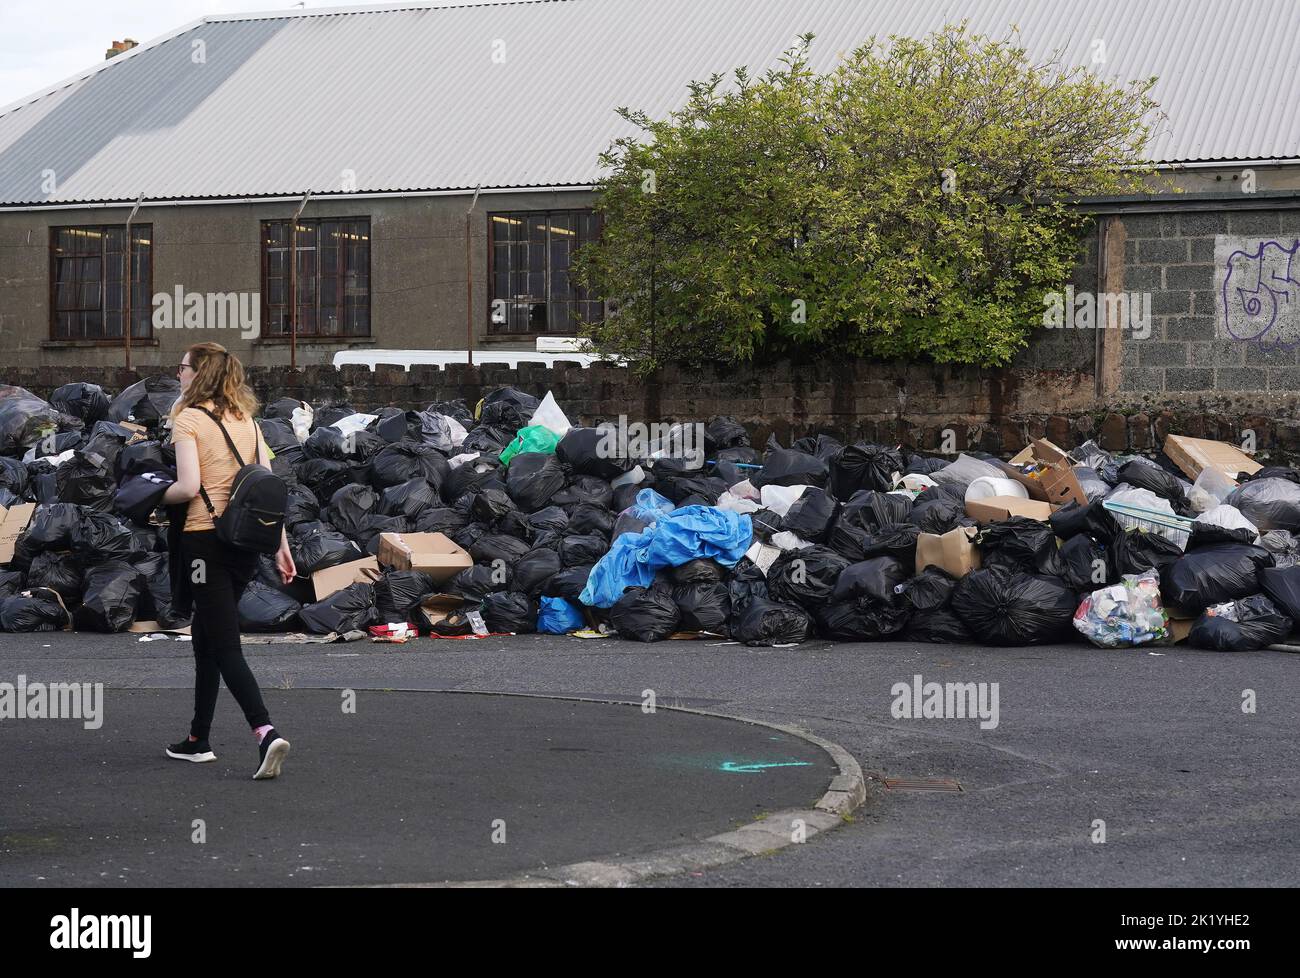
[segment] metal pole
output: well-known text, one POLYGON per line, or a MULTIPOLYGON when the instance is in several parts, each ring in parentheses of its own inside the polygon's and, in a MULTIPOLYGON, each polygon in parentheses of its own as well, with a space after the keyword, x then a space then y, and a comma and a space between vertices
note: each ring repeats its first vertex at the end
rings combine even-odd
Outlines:
POLYGON ((125 366, 128 371, 132 368, 131 357, 132 310, 132 223, 140 208, 143 196, 143 191, 138 196, 134 206, 126 221, 125 230, 125 265, 124 284, 125 292, 124 315, 125 366))
POLYGON ((296 370, 296 329, 297 313, 296 278, 296 244, 298 221, 311 195, 309 190, 302 199, 293 217, 289 231, 290 239, 290 261, 289 294, 290 313, 291 369, 296 370))
POLYGON ((477 199, 481 188, 481 183, 476 189, 465 218, 465 252, 467 276, 467 363, 473 366, 474 335, 473 324, 473 284, 471 234, 471 216, 475 208, 477 199))

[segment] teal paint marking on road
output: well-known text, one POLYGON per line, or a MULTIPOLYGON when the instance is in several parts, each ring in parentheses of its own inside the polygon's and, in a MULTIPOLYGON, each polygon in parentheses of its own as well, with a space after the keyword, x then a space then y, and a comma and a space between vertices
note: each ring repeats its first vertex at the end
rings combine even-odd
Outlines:
POLYGON ((721 770, 728 773, 757 773, 762 770, 772 768, 803 766, 811 766, 811 762, 791 762, 757 763, 739 764, 733 761, 728 761, 719 766, 721 770))

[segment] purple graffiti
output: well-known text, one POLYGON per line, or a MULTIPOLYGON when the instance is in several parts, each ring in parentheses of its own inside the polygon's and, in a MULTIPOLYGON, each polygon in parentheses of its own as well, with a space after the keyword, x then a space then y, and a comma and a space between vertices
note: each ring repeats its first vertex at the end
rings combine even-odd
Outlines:
POLYGON ((1236 250, 1227 258, 1222 291, 1227 332, 1235 339, 1257 342, 1271 347, 1286 348, 1300 344, 1300 267, 1296 262, 1300 240, 1296 240, 1289 249, 1276 241, 1261 242, 1255 251, 1236 250))

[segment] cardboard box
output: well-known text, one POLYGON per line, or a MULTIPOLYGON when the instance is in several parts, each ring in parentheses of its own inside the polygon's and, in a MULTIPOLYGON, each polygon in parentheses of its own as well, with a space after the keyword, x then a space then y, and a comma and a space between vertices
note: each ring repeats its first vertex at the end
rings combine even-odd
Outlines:
POLYGON ((1165 453, 1193 482, 1206 467, 1212 468, 1234 482, 1239 472, 1253 473, 1259 471, 1263 466, 1237 447, 1225 442, 1174 435, 1168 435, 1164 444, 1165 453))
POLYGON ((442 533, 397 533, 387 532, 381 534, 378 555, 379 562, 398 570, 417 570, 426 573, 438 583, 448 580, 460 571, 473 566, 473 560, 467 552, 442 533))
POLYGON ((1063 450, 1046 439, 1035 439, 1008 462, 999 464, 1009 477, 1025 487, 1031 499, 1062 506, 1072 500, 1086 506, 1088 500, 1073 470, 1071 461, 1063 450), (1035 478, 1020 471, 1018 467, 1032 464, 1038 465, 1041 469, 1035 478))
POLYGON ((419 607, 431 626, 445 620, 452 614, 458 611, 465 603, 465 599, 459 595, 437 593, 428 595, 421 599, 419 607))
POLYGON ((1045 522, 1058 507, 1047 502, 1010 496, 995 496, 980 500, 971 500, 965 504, 967 514, 982 524, 996 522, 1008 519, 1014 516, 1021 516, 1045 522))
POLYGON ((1175 619, 1171 617, 1168 623, 1171 636, 1174 643, 1179 643, 1185 641, 1188 637, 1195 619, 1175 619))
POLYGON ((916 572, 920 573, 927 566, 934 565, 958 578, 981 566, 980 554, 973 541, 978 531, 976 527, 959 527, 941 535, 923 533, 918 536, 916 552, 916 572))
POLYGON ((16 541, 29 524, 36 507, 36 503, 26 503, 7 508, 0 507, 0 564, 8 563, 13 557, 16 541))
POLYGON ((372 583, 382 575, 378 563, 375 557, 367 557, 362 559, 323 569, 312 574, 311 579, 316 599, 320 601, 332 594, 354 583, 362 582, 372 583))

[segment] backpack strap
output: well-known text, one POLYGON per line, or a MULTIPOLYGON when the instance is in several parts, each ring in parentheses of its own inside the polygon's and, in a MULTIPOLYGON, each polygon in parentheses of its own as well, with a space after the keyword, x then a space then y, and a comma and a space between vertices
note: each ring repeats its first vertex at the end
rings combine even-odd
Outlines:
MULTIPOLYGON (((245 466, 243 459, 224 424, 213 412, 203 407, 196 407, 213 420, 221 430, 225 439, 241 468, 245 466)), ((200 483, 199 492, 209 513, 215 520, 216 516, 215 510, 204 487, 200 483)), ((255 428, 255 459, 260 465, 260 439, 259 434, 256 430, 256 422, 252 421, 255 428)))

